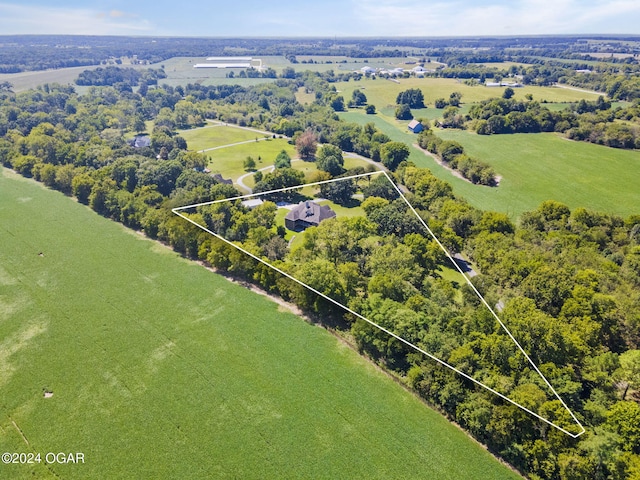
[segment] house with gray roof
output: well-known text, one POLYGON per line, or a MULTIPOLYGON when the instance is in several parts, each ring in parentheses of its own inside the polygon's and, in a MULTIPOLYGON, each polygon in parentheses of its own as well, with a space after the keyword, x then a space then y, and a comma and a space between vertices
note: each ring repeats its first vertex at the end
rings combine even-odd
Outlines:
POLYGON ((310 201, 301 202, 290 210, 285 217, 285 227, 290 230, 297 231, 301 231, 312 226, 317 226, 324 220, 336 217, 336 213, 327 205, 320 205, 310 201))

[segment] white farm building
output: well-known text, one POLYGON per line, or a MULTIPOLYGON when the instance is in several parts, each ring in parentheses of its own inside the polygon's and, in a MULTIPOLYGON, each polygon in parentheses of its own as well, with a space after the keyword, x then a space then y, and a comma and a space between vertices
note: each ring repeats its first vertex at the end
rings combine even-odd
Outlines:
POLYGON ((263 62, 259 59, 255 59, 252 57, 209 57, 206 59, 207 63, 199 63, 194 65, 194 68, 243 68, 245 69, 254 67, 261 68, 263 62), (258 65, 253 65, 253 62, 258 62, 258 65))

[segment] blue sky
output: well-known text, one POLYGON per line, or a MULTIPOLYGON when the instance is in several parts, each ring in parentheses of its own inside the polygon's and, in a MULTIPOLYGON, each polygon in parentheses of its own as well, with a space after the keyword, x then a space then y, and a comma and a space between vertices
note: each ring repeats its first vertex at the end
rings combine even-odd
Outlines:
POLYGON ((203 2, 188 2, 157 0, 100 0, 96 1, 58 0, 54 6, 42 0, 0 1, 0 34, 63 34, 197 36, 443 36, 612 33, 640 34, 640 0, 412 0, 296 0, 269 1, 263 0, 211 0, 203 2))

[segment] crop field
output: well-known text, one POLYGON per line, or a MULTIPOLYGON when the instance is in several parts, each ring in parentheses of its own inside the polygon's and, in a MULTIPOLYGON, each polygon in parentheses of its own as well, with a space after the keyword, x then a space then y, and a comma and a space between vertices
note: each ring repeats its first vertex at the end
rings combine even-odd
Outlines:
POLYGON ((9 478, 267 478, 381 478, 498 479, 519 478, 458 429, 326 331, 309 324, 261 296, 228 281, 68 199, 5 170, 0 170, 0 343, 0 450, 20 452, 83 452, 85 464, 2 465, 2 477, 9 478))
MULTIPOLYGON (((354 89, 361 89, 367 97, 368 101, 380 109, 389 105, 394 105, 398 93, 411 88, 420 88, 423 92, 426 105, 432 107, 434 102, 438 98, 448 98, 451 93, 455 91, 462 93, 462 103, 474 103, 501 96, 505 88, 485 87, 481 85, 475 86, 469 86, 456 79, 438 78, 418 78, 398 79, 398 83, 383 79, 371 79, 363 78, 359 81, 341 82, 335 84, 337 90, 339 90, 346 100, 350 99, 354 89)), ((597 99, 598 94, 557 87, 526 86, 521 88, 514 88, 515 94, 514 98, 519 99, 530 93, 535 100, 551 102, 574 102, 584 98, 590 100, 597 99)))
POLYGON ((98 67, 76 67, 51 70, 22 72, 13 74, 0 74, 0 82, 7 81, 13 85, 12 91, 19 92, 35 88, 40 85, 47 84, 58 83, 63 85, 72 84, 77 88, 74 83, 79 74, 86 70, 91 70, 98 67))

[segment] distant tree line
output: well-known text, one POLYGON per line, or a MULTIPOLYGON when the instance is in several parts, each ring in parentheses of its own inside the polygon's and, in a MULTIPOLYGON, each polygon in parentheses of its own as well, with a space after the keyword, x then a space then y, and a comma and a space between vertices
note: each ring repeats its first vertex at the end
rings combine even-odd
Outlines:
POLYGON ((79 86, 113 86, 117 84, 123 84, 130 87, 137 86, 142 82, 148 85, 157 85, 159 79, 166 79, 166 73, 161 69, 152 69, 140 70, 132 68, 127 68, 111 66, 99 67, 93 70, 86 70, 79 75, 75 82, 79 86))

